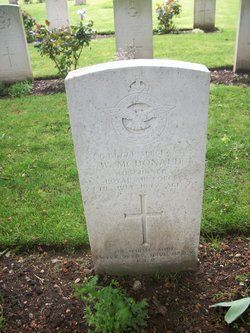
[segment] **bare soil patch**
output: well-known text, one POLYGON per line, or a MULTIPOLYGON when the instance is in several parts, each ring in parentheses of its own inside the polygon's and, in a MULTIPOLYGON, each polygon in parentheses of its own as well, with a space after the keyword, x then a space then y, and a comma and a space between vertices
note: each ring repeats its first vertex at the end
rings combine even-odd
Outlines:
MULTIPOLYGON (((217 70, 211 71, 211 82, 216 84, 235 85, 244 85, 249 86, 250 84, 250 75, 248 74, 235 74, 233 71, 224 69, 226 70, 217 70)), ((65 90, 64 84, 64 80, 58 79, 52 79, 48 80, 35 80, 33 84, 33 87, 31 93, 34 94, 50 94, 64 92, 65 90)))
POLYGON ((60 79, 52 79, 48 80, 35 80, 33 83, 31 94, 44 94, 42 95, 52 94, 56 93, 65 92, 65 89, 64 80, 60 79))
MULTIPOLYGON (((161 276, 156 275, 152 277, 118 277, 119 284, 130 294, 137 299, 147 298, 149 305, 149 315, 146 333, 229 333, 234 332, 247 333, 250 327, 245 314, 243 322, 240 318, 234 325, 227 325, 224 321, 224 310, 209 309, 209 305, 219 301, 231 300, 246 296, 249 283, 247 276, 249 272, 249 245, 247 239, 229 237, 223 241, 210 243, 203 240, 200 245, 199 264, 197 271, 161 276), (132 286, 137 279, 141 282, 141 288, 135 291, 132 286)), ((74 297, 72 285, 76 283, 81 284, 85 277, 93 273, 93 269, 91 257, 89 250, 78 249, 75 253, 69 254, 40 246, 34 250, 16 254, 13 250, 3 253, 0 259, 0 293, 3 298, 3 314, 6 322, 2 332, 15 333, 37 332, 41 333, 64 332, 87 332, 87 325, 83 318, 84 304, 74 297)), ((112 278, 100 277, 100 283, 104 285, 112 278)))
POLYGON ((235 73, 231 70, 223 69, 219 69, 221 70, 215 70, 211 71, 211 82, 215 84, 234 85, 242 85, 249 86, 250 84, 250 75, 248 74, 237 74, 235 73))

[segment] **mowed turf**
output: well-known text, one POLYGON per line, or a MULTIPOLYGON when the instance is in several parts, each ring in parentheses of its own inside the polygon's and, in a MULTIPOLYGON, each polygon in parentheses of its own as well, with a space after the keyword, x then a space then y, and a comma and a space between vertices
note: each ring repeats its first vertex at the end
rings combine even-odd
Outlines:
MULTIPOLYGON (((154 36, 154 56, 157 58, 166 58, 201 63, 210 68, 229 67, 233 65, 236 34, 239 6, 239 0, 217 0, 216 13, 216 26, 219 28, 219 32, 202 34, 198 33, 192 33, 175 35, 171 34, 158 36, 154 36)), ((100 33, 114 31, 113 14, 113 7, 112 0, 91 0, 87 2, 87 20, 91 18, 94 22, 94 28, 100 33)), ((81 67, 102 62, 111 61, 115 59, 115 42, 114 38, 106 38, 91 41, 91 48, 86 48, 81 56, 78 67, 81 67)), ((39 78, 53 77, 57 76, 57 72, 52 62, 46 57, 41 57, 37 50, 31 43, 29 48, 34 77, 39 78)), ((192 28, 193 20, 193 0, 181 0, 182 10, 180 17, 175 19, 175 23, 178 28, 192 28)), ((25 5, 21 0, 21 8, 32 14, 42 24, 46 17, 45 3, 38 4, 34 3, 25 5)), ((69 10, 72 24, 79 22, 79 16, 76 12, 81 6, 74 6, 73 0, 68 2, 69 10)), ((154 28, 158 27, 155 12, 155 6, 157 2, 162 2, 154 0, 153 7, 154 28)), ((7 0, 1 1, 7 3, 7 0)))
MULTIPOLYGON (((14 245, 51 244, 67 244, 72 245, 89 243, 84 217, 74 154, 65 94, 57 94, 48 96, 30 96, 17 99, 0 99, 0 183, 0 247, 14 245)), ((247 148, 249 148, 247 114, 250 101, 250 89, 244 87, 211 85, 208 139, 205 187, 202 227, 203 234, 216 235, 234 232, 247 233, 247 224, 249 217, 247 210, 247 148)))
MULTIPOLYGON (((205 34, 190 34, 168 35, 154 36, 154 57, 157 58, 173 59, 177 60, 193 62, 205 64, 208 68, 231 67, 233 63, 234 53, 234 40, 230 37, 228 32, 223 32, 223 38, 221 32, 205 34)), ((104 38, 91 41, 91 47, 84 50, 80 59, 78 67, 82 67, 115 60, 115 39, 113 38, 104 38)), ((55 77, 57 76, 57 72, 52 62, 46 57, 41 57, 37 50, 31 44, 29 47, 32 63, 33 73, 36 78, 55 77)))
MULTIPOLYGON (((76 24, 79 22, 80 18, 76 11, 82 8, 86 8, 86 20, 93 20, 95 24, 95 28, 99 33, 110 32, 114 32, 113 0, 88 0, 86 5, 74 6, 74 0, 67 1, 69 10, 70 22, 72 24, 76 24)), ((221 29, 235 29, 235 23, 237 18, 239 7, 239 0, 217 0, 216 9, 216 26, 221 29)), ((179 0, 182 10, 181 15, 173 20, 178 28, 192 28, 193 22, 193 16, 194 0, 179 0)), ((33 16, 39 24, 43 24, 47 18, 45 2, 41 3, 37 3, 37 0, 32 0, 32 4, 25 4, 23 0, 19 0, 20 7, 33 16)), ((152 0, 152 11, 154 28, 157 28, 156 9, 156 4, 164 2, 161 0, 152 0)), ((8 0, 1 0, 1 4, 8 4, 8 0)))

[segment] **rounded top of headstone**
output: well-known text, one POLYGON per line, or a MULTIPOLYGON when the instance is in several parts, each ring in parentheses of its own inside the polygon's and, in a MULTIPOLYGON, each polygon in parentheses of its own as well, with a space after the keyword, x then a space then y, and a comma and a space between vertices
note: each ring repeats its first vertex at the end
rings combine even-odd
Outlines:
POLYGON ((188 70, 202 72, 208 74, 209 76, 210 72, 206 66, 201 64, 186 62, 173 60, 157 59, 135 59, 131 60, 126 60, 109 62, 95 65, 81 68, 70 72, 65 79, 66 81, 71 79, 86 75, 100 72, 105 71, 128 68, 151 67, 174 68, 182 70, 188 70))
POLYGON ((20 6, 15 4, 0 4, 0 8, 7 8, 5 9, 10 8, 20 8, 20 6))

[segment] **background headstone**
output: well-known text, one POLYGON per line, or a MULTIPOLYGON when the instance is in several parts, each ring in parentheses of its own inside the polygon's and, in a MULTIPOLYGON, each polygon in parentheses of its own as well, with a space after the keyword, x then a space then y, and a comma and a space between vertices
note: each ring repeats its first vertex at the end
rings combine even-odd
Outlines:
POLYGON ((153 49, 152 4, 152 0, 114 0, 114 10, 115 32, 116 45, 117 53, 121 55, 121 53, 123 58, 131 58, 140 59, 153 57, 153 49))
POLYGON ((14 4, 18 5, 18 0, 9 0, 9 4, 14 4))
POLYGON ((56 28, 65 28, 69 26, 69 24, 70 26, 68 9, 67 0, 46 0, 46 8, 48 20, 50 23, 50 27, 51 29, 56 28))
POLYGON ((196 267, 200 228, 203 186, 210 74, 206 67, 202 65, 173 61, 149 59, 145 60, 130 60, 97 65, 71 72, 66 79, 66 87, 75 151, 90 242, 97 273, 152 273, 162 271, 173 271, 190 269, 196 267))
POLYGON ((240 12, 238 28, 236 46, 235 56, 234 69, 235 72, 250 72, 250 0, 242 0, 241 3, 241 8, 240 12))
POLYGON ((216 0, 195 0, 194 3, 194 28, 198 28, 204 30, 214 30, 215 28, 215 22, 216 4, 216 0))
POLYGON ((76 6, 81 5, 85 5, 86 4, 86 0, 75 0, 74 3, 76 6))
POLYGON ((0 81, 9 82, 13 82, 28 79, 32 79, 32 71, 28 51, 27 43, 24 30, 23 22, 19 6, 15 5, 0 5, 0 81))

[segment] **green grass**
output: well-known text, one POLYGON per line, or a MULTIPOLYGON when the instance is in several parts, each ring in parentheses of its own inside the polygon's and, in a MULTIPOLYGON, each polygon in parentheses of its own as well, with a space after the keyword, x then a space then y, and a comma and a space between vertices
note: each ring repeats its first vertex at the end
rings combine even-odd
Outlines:
POLYGON ((225 232, 246 230, 249 225, 249 167, 248 155, 249 149, 249 124, 250 88, 218 86, 211 85, 211 91, 208 136, 206 177, 205 186, 205 192, 203 212, 203 231, 215 234, 225 230, 225 232))
POLYGON ((20 244, 41 242, 46 243, 58 243, 67 240, 73 243, 87 242, 87 235, 82 216, 82 206, 69 124, 68 114, 66 110, 66 99, 64 93, 52 96, 38 96, 15 99, 8 99, 0 101, 1 115, 1 124, 6 123, 1 130, 1 192, 1 206, 0 243, 8 245, 13 243, 20 244))
MULTIPOLYGON (((234 54, 234 40, 230 39, 229 32, 222 33, 217 31, 217 33, 207 34, 191 34, 169 35, 154 36, 154 54, 155 58, 165 58, 186 61, 195 62, 204 64, 209 68, 225 67, 232 66, 234 54)), ((86 48, 81 56, 78 67, 81 67, 114 60, 115 58, 115 42, 114 38, 107 38, 103 39, 93 40, 91 43, 91 48, 86 48)), ((37 50, 31 45, 29 45, 30 54, 32 63, 33 73, 36 78, 53 77, 57 75, 57 73, 52 62, 46 57, 41 57, 37 50)))
MULTIPOLYGON (((42 243, 47 244, 60 244, 66 242, 74 245, 88 242, 86 227, 82 212, 82 204, 70 130, 69 119, 67 111, 65 93, 48 96, 31 96, 13 99, 0 99, 0 197, 0 243, 2 247, 15 244, 22 245, 42 243)), ((209 140, 207 150, 207 164, 203 213, 202 232, 217 235, 232 232, 246 233, 249 216, 247 210, 247 186, 246 181, 248 136, 247 125, 247 112, 250 102, 250 89, 242 87, 212 86, 211 91, 209 126, 209 140)))
MULTIPOLYGON (((101 32, 114 31, 113 6, 113 0, 88 0, 86 6, 74 6, 74 0, 69 0, 68 4, 70 20, 71 24, 76 24, 79 20, 79 15, 77 14, 77 10, 82 7, 86 8, 87 12, 86 18, 94 21, 96 31, 101 32)), ((235 25, 237 18, 239 6, 239 0, 217 0, 216 13, 216 26, 220 28, 235 29, 235 25)), ((193 12, 194 0, 180 0, 182 7, 182 11, 181 16, 175 19, 175 24, 181 28, 192 28, 193 22, 193 12)), ((33 0, 33 4, 25 4, 22 0, 19 1, 21 8, 31 14, 36 19, 38 23, 44 23, 45 19, 47 18, 46 13, 45 3, 36 3, 36 0, 33 0)), ((157 3, 161 3, 161 0, 153 0, 153 20, 154 28, 157 28, 157 22, 155 10, 157 3)), ((1 0, 1 3, 7 4, 9 0, 1 0)))
MULTIPOLYGON (((216 25, 220 29, 219 32, 204 34, 190 34, 170 35, 154 36, 154 54, 156 58, 169 58, 179 60, 202 63, 211 68, 228 67, 233 65, 237 20, 239 5, 239 0, 217 0, 216 25)), ((80 59, 79 67, 86 66, 102 62, 114 60, 115 56, 115 42, 114 38, 93 40, 91 44, 91 49, 85 49, 80 59)), ((87 6, 88 19, 93 19, 95 24, 95 29, 101 32, 114 30, 112 0, 90 0, 87 6)), ((31 60, 34 76, 36 78, 55 77, 57 73, 52 62, 47 58, 42 58, 33 45, 29 45, 31 60)), ((180 18, 176 18, 176 25, 180 28, 191 28, 193 20, 193 0, 182 0, 183 9, 180 18)), ((41 22, 45 19, 45 4, 38 4, 22 5, 20 6, 34 16, 41 22)), ((68 1, 72 23, 77 23, 79 19, 76 13, 78 6, 73 6, 73 1, 68 1)), ((154 27, 157 26, 154 10, 154 27)), ((2 0, 4 3, 8 0, 2 0)), ((155 3, 159 1, 154 1, 154 9, 155 3)))

